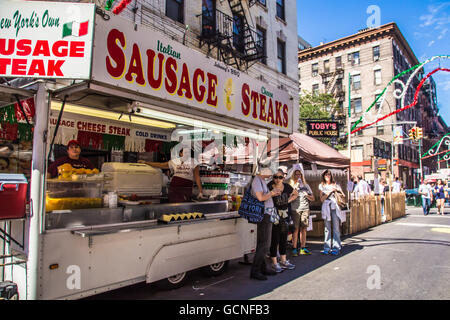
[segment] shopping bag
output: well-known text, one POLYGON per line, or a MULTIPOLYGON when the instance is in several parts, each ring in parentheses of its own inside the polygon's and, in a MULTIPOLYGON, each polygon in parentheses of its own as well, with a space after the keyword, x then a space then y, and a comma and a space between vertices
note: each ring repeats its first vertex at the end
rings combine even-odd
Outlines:
POLYGON ((240 216, 248 220, 249 223, 258 223, 263 220, 265 211, 264 202, 259 200, 252 196, 251 191, 251 184, 250 188, 246 191, 244 196, 242 199, 238 212, 240 216))

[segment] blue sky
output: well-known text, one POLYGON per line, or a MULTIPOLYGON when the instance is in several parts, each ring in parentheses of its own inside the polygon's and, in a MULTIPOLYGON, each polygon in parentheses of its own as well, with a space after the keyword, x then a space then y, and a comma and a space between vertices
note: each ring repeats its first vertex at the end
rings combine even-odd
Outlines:
MULTIPOLYGON (((380 21, 382 25, 391 22, 396 23, 420 62, 437 55, 450 55, 450 1, 416 0, 373 0, 369 1, 361 0, 349 0, 345 1, 327 0, 312 1, 306 0, 297 0, 298 20, 298 34, 313 46, 317 46, 322 42, 326 43, 355 33, 359 30, 367 27, 367 20, 372 15, 372 11, 367 13, 368 6, 377 5, 380 10, 380 21)), ((440 71, 433 75, 438 90, 437 95, 440 114, 450 127, 450 73, 440 71)), ((425 75, 439 66, 439 59, 428 64, 425 68, 425 75)), ((450 68, 450 59, 441 59, 440 66, 450 68)))

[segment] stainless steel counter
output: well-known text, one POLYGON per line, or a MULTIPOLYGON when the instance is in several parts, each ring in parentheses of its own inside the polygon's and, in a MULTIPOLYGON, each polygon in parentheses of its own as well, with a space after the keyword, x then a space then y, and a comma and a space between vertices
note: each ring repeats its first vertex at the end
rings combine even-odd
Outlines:
MULTIPOLYGON (((205 218, 200 220, 234 218, 240 216, 236 213, 228 212, 228 201, 209 201, 205 202, 173 203, 162 204, 140 205, 129 205, 114 209, 104 208, 69 210, 53 211, 46 214, 46 230, 66 229, 79 230, 90 229, 113 228, 118 230, 130 227, 145 227, 159 225, 163 227, 168 225, 163 223, 158 223, 158 219, 165 214, 200 212, 204 214, 205 218)), ((177 223, 190 223, 197 222, 196 220, 185 220, 177 223)))

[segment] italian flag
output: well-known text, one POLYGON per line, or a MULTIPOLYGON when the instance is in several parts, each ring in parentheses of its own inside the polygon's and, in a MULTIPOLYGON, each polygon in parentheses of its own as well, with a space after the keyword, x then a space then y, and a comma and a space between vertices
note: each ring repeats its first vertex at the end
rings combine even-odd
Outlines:
POLYGON ((63 26, 63 33, 62 37, 71 36, 76 36, 78 37, 86 35, 88 32, 88 25, 89 21, 88 21, 80 23, 78 22, 73 22, 65 23, 63 26))

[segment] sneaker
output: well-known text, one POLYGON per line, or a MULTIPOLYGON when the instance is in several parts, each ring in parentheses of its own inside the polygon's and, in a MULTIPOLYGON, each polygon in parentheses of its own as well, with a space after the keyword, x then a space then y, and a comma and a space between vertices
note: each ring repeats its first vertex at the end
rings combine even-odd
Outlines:
POLYGON ((326 255, 330 254, 330 250, 328 249, 323 249, 325 250, 321 251, 321 254, 326 255))
POLYGON ((300 255, 311 255, 311 253, 308 249, 304 248, 302 248, 300 252, 300 255))
POLYGON ((280 265, 280 263, 275 263, 277 264, 272 264, 272 268, 275 272, 279 273, 283 271, 283 270, 280 265))
POLYGON ((331 255, 337 256, 339 254, 339 250, 338 249, 334 249, 331 251, 331 255))
POLYGON ((299 252, 297 248, 294 248, 292 252, 293 257, 294 256, 298 256, 299 254, 299 252))
POLYGON ((281 268, 291 270, 295 268, 295 265, 291 264, 287 259, 285 262, 281 262, 279 263, 281 267, 281 268))

